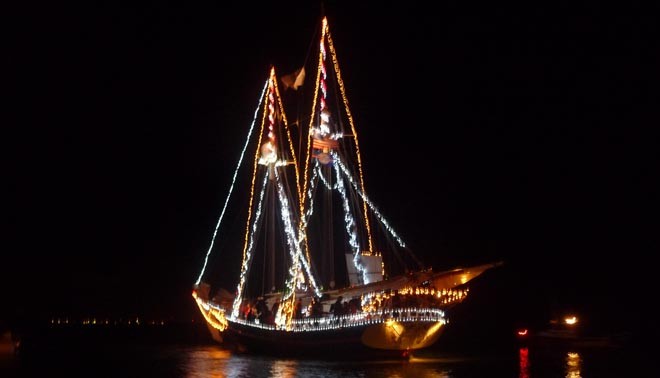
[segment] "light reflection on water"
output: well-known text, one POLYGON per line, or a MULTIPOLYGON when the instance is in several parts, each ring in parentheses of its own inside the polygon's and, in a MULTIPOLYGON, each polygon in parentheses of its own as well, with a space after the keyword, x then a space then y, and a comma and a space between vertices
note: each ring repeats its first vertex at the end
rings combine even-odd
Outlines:
POLYGON ((187 378, 264 377, 286 378, 305 377, 334 378, 350 378, 389 377, 394 378, 417 377, 423 378, 508 377, 530 378, 559 377, 580 378, 584 376, 613 377, 647 376, 648 359, 640 359, 636 355, 616 350, 575 350, 560 349, 546 350, 529 347, 508 349, 496 355, 467 356, 443 354, 435 351, 415 354, 409 361, 395 360, 350 361, 293 359, 235 354, 216 345, 170 345, 121 343, 110 345, 97 342, 66 346, 56 343, 16 359, 13 363, 0 363, 0 377, 48 377, 52 376, 81 377, 183 377, 187 378))
POLYGON ((449 365, 465 361, 465 359, 457 358, 412 358, 408 361, 394 360, 365 361, 361 362, 351 361, 335 361, 282 359, 259 356, 241 355, 234 355, 215 346, 184 348, 181 352, 187 356, 181 362, 180 370, 186 373, 185 377, 189 378, 210 377, 269 377, 279 378, 316 377, 322 378, 331 377, 343 378, 360 377, 381 377, 402 378, 409 377, 432 378, 445 378, 458 377, 462 375, 453 375, 449 365))
POLYGON ((527 347, 521 347, 519 351, 519 378, 530 378, 529 371, 529 351, 527 347))
POLYGON ((192 378, 203 378, 201 377, 218 378, 225 377, 224 371, 226 370, 227 361, 230 361, 231 355, 228 351, 216 348, 203 347, 198 349, 192 349, 184 356, 188 357, 182 361, 181 364, 183 368, 182 370, 187 373, 185 377, 192 378))
POLYGON ((581 366, 581 359, 579 354, 575 352, 568 352, 566 359, 566 378, 581 378, 580 370, 581 366))
POLYGON ((272 363, 270 370, 270 376, 276 378, 292 378, 296 376, 298 366, 298 362, 290 360, 277 360, 272 363))

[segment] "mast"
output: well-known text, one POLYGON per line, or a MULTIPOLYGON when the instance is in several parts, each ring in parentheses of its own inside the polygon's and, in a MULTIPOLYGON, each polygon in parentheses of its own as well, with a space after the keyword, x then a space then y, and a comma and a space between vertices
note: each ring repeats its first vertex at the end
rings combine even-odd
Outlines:
MULTIPOLYGON (((255 250, 261 242, 265 249, 277 247, 277 236, 266 236, 262 243, 258 237, 261 230, 267 234, 268 229, 262 230, 260 224, 270 216, 272 228, 269 230, 274 233, 276 222, 280 225, 284 239, 281 243, 288 252, 292 266, 289 270, 290 276, 285 288, 284 301, 295 297, 295 290, 302 280, 309 283, 314 291, 319 291, 310 269, 310 265, 302 256, 298 232, 294 226, 299 224, 299 216, 294 210, 300 201, 299 173, 296 154, 279 92, 274 68, 271 68, 267 86, 267 93, 261 105, 262 109, 261 124, 253 157, 253 166, 247 218, 245 227, 242 264, 231 316, 235 318, 239 317, 239 310, 246 293, 246 285, 255 250), (293 190, 289 187, 286 170, 293 167, 295 175, 293 190)), ((264 257, 263 264, 270 261, 264 257)), ((261 276, 263 288, 265 278, 261 276)), ((271 264, 271 272, 276 269, 271 264)))
POLYGON ((359 181, 362 192, 364 196, 362 200, 364 219, 367 230, 368 243, 369 247, 368 250, 370 254, 374 253, 372 233, 367 210, 367 203, 364 199, 366 196, 366 192, 364 182, 361 157, 359 145, 359 140, 353 119, 348 103, 348 99, 345 90, 338 63, 337 56, 329 29, 327 25, 327 19, 324 18, 327 30, 327 36, 328 44, 332 59, 338 84, 346 113, 350 126, 356 149, 356 153, 359 173, 359 181))
POLYGON ((330 167, 329 171, 336 173, 336 179, 333 183, 340 195, 345 216, 345 229, 355 267, 359 272, 358 283, 369 283, 367 269, 362 262, 362 256, 375 255, 371 227, 369 219, 359 146, 356 130, 349 106, 329 28, 327 17, 323 17, 318 59, 317 72, 310 120, 309 122, 303 184, 301 207, 301 214, 305 214, 302 221, 301 230, 306 230, 308 218, 313 210, 312 180, 322 177, 320 172, 326 171, 317 167, 318 164, 330 167), (349 161, 357 161, 357 179, 362 198, 356 200, 361 203, 361 210, 352 208, 352 203, 349 197, 353 176, 343 177, 349 173, 341 170, 352 168, 344 166, 341 160, 344 153, 349 161), (341 102, 337 101, 335 109, 327 102, 331 84, 333 94, 341 98, 341 102), (350 126, 350 134, 346 136, 340 128, 345 116, 350 126), (364 243, 360 241, 358 226, 355 222, 362 222, 365 230, 364 243), (352 210, 357 210, 361 217, 356 220, 352 210), (344 149, 343 145, 352 143, 354 144, 344 149), (355 156, 352 156, 350 150, 354 150, 355 156), (365 251, 363 244, 367 246, 365 251), (314 170, 318 171, 310 174, 314 170))

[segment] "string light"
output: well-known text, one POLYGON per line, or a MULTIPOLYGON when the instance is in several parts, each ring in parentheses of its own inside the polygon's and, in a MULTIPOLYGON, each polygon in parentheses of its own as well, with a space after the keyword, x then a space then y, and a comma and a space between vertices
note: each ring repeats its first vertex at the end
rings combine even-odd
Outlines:
MULTIPOLYGON (((195 285, 199 285, 204 274, 208 261, 209 256, 213 248, 219 227, 223 218, 236 181, 237 175, 249 143, 256 121, 260 107, 258 105, 254 115, 253 120, 249 129, 246 141, 241 152, 238 163, 234 171, 232 181, 220 215, 216 224, 212 237, 210 245, 205 256, 203 266, 197 279, 195 285)), ((259 105, 263 100, 264 96, 269 85, 270 78, 265 84, 259 99, 259 105)))
MULTIPOLYGON (((326 17, 324 17, 323 22, 325 32, 323 36, 327 36, 328 45, 341 95, 349 124, 351 128, 351 132, 354 137, 360 184, 360 188, 363 193, 366 193, 364 182, 362 164, 357 132, 349 106, 344 85, 339 67, 337 56, 332 39, 326 17)), ((369 251, 373 251, 373 246, 371 229, 368 217, 365 217, 365 223, 369 248, 369 251)), ((367 212, 367 204, 363 201, 363 210, 366 215, 367 212)))
MULTIPOLYGON (((361 303, 362 311, 367 312, 373 312, 387 308, 392 306, 391 301, 393 297, 397 296, 401 298, 400 302, 405 303, 408 297, 419 299, 436 305, 437 307, 444 306, 463 301, 468 294, 468 290, 458 290, 450 289, 436 290, 435 288, 423 287, 407 287, 399 289, 395 294, 388 290, 363 294, 361 297, 361 303)), ((400 307, 406 307, 404 303, 400 307)))
MULTIPOLYGON (((259 149, 255 154, 255 161, 253 173, 247 222, 243 258, 237 291, 237 295, 234 300, 232 312, 232 317, 238 317, 241 302, 243 301, 242 294, 252 256, 251 252, 254 244, 254 235, 257 230, 257 221, 260 217, 265 190, 271 168, 276 172, 275 168, 289 164, 285 161, 279 160, 275 146, 275 121, 276 117, 275 110, 276 99, 282 113, 282 119, 284 124, 289 146, 292 147, 292 141, 288 129, 277 85, 274 68, 271 68, 268 84, 268 94, 267 103, 263 107, 269 111, 264 111, 260 136, 258 145, 262 146, 261 156, 259 159, 259 149), (251 232, 249 225, 252 214, 251 212, 253 200, 254 187, 257 171, 257 164, 265 165, 270 168, 266 169, 258 206, 251 232), (262 145, 263 132, 266 119, 268 120, 268 142, 262 145)), ((294 157, 294 165, 296 165, 295 154, 292 148, 291 152, 294 157)), ((287 212, 287 220, 288 218, 288 204, 283 211, 287 212)), ((299 187, 297 183, 297 193, 300 197, 299 187)), ((296 176, 298 181, 298 172, 296 168, 296 176)), ((295 241, 295 233, 291 232, 295 241)))
MULTIPOLYGON (((341 196, 343 205, 344 213, 345 228, 349 238, 349 243, 353 250, 353 263, 357 270, 362 273, 362 283, 367 284, 369 283, 367 268, 361 263, 360 254, 360 247, 357 240, 356 229, 355 222, 353 218, 343 182, 343 180, 339 170, 335 169, 337 184, 337 189, 341 196)), ((331 154, 336 156, 333 151, 331 154)))
POLYGON ((326 188, 330 190, 333 190, 338 188, 337 183, 336 183, 333 185, 330 184, 320 170, 320 165, 319 167, 318 162, 317 160, 315 167, 315 171, 317 171, 317 175, 322 182, 324 183, 326 188))
POLYGON ((196 291, 193 291, 193 296, 200 310, 207 323, 213 327, 221 332, 225 330, 228 326, 228 322, 225 316, 225 310, 222 308, 212 303, 205 301, 198 297, 196 291))
POLYGON ((446 324, 447 322, 444 311, 436 308, 418 307, 412 307, 408 308, 383 309, 377 313, 368 313, 362 312, 354 314, 343 315, 338 317, 332 316, 318 317, 320 318, 307 317, 296 319, 292 319, 288 327, 284 328, 277 323, 273 324, 262 323, 239 318, 232 318, 226 319, 227 323, 234 323, 253 328, 275 331, 290 332, 313 332, 360 327, 381 324, 389 324, 394 321, 401 324, 411 323, 420 324, 425 323, 432 327, 446 324))
POLYGON ((309 204, 306 212, 305 213, 305 217, 303 217, 303 221, 304 229, 306 229, 307 223, 309 219, 313 213, 314 205, 314 198, 313 193, 315 189, 317 180, 316 179, 319 174, 318 170, 319 164, 318 166, 318 161, 315 161, 315 168, 313 171, 313 175, 310 181, 310 186, 307 190, 307 194, 309 199, 309 204))
POLYGON ((277 82, 274 68, 272 68, 271 73, 271 82, 273 87, 279 110, 281 114, 281 119, 284 126, 285 133, 289 144, 289 150, 292 156, 294 169, 296 177, 296 193, 299 199, 302 195, 300 185, 300 179, 299 166, 289 127, 287 119, 281 97, 279 92, 279 88, 277 82))
POLYGON ((333 158, 338 166, 341 168, 351 184, 364 201, 369 207, 377 218, 386 229, 392 235, 399 245, 400 247, 405 248, 406 246, 402 239, 398 236, 394 230, 387 221, 369 199, 363 191, 361 191, 357 184, 350 174, 350 173, 337 154, 333 154, 333 158))
POLYGON ((246 245, 243 261, 241 265, 241 272, 239 278, 239 283, 237 287, 237 293, 233 303, 232 314, 230 315, 234 318, 238 318, 240 307, 242 300, 242 295, 249 265, 251 261, 251 252, 254 245, 254 234, 257 230, 258 226, 257 224, 261 214, 263 199, 269 175, 267 169, 263 179, 263 180, 256 212, 252 226, 252 231, 249 235, 248 243, 246 245))
POLYGON ((311 285, 317 296, 321 296, 321 292, 315 281, 308 262, 303 257, 299 241, 293 228, 293 223, 291 220, 293 213, 289 210, 289 206, 278 171, 274 169, 277 184, 278 194, 280 202, 281 211, 280 212, 285 228, 287 243, 290 249, 290 253, 292 253, 292 260, 295 266, 297 262, 301 263, 304 268, 311 285))

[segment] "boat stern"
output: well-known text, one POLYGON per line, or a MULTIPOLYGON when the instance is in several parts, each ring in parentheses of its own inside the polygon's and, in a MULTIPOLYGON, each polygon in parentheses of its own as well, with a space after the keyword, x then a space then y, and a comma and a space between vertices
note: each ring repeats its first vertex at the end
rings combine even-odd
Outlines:
POLYGON ((370 348, 390 350, 414 350, 429 347, 437 341, 444 329, 445 321, 417 322, 403 322, 392 319, 382 323, 373 325, 365 329, 361 338, 362 343, 370 348))

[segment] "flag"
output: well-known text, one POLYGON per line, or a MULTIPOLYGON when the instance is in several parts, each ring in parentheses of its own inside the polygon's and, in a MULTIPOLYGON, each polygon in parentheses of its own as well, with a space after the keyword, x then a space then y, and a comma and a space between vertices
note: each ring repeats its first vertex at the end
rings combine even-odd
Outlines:
POLYGON ((284 86, 284 89, 292 88, 296 91, 302 85, 305 77, 305 73, 304 66, 293 73, 286 75, 282 76, 281 80, 284 86))

